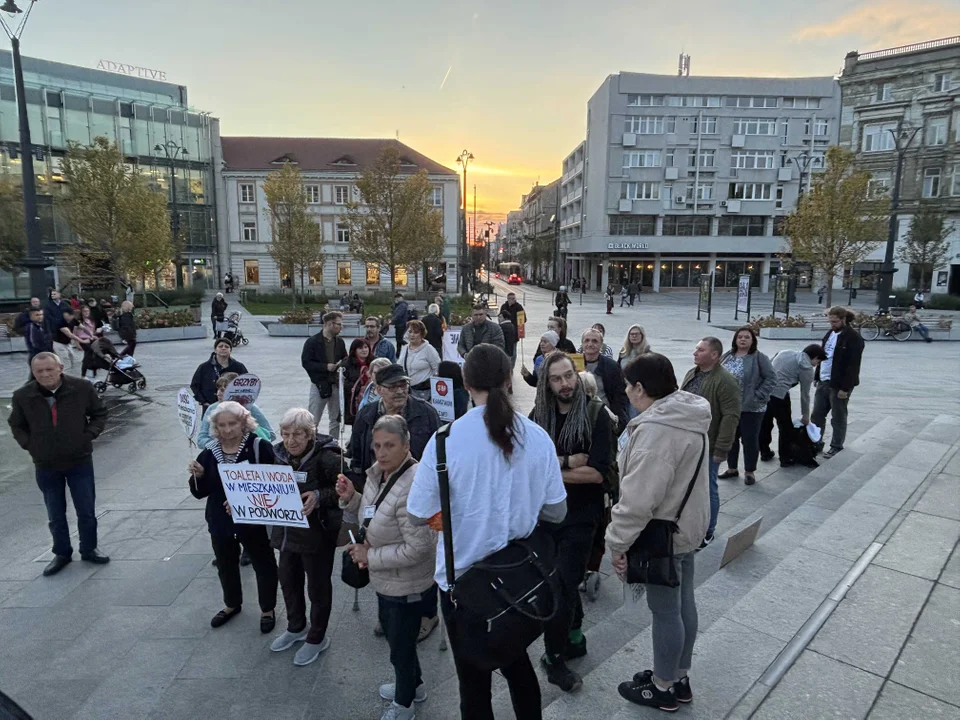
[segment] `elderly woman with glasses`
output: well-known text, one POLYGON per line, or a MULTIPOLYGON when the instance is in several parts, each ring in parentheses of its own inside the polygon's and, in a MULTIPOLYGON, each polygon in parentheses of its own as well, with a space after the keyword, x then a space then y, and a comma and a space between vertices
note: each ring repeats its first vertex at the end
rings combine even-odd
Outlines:
POLYGON ((318 432, 314 416, 307 409, 295 408, 287 411, 280 422, 280 434, 282 441, 273 447, 277 463, 289 465, 293 470, 305 474, 303 482, 299 483, 309 528, 273 526, 271 544, 279 553, 279 578, 287 613, 287 629, 272 642, 271 650, 278 653, 287 650, 298 642, 304 642, 295 655, 293 665, 304 666, 315 661, 330 645, 327 629, 332 606, 332 592, 331 577, 342 514, 339 508, 336 484, 341 462, 341 449, 334 438, 318 432), (310 603, 310 615, 308 628, 304 590, 305 579, 310 603))
POLYGON ((276 560, 264 525, 234 524, 219 474, 219 465, 224 464, 251 463, 256 464, 275 464, 275 453, 271 444, 255 435, 257 424, 248 410, 238 403, 227 401, 219 404, 209 417, 213 442, 188 465, 190 492, 198 499, 206 499, 206 518, 223 591, 224 607, 211 621, 211 627, 219 628, 240 613, 243 598, 240 571, 240 542, 247 549, 256 573, 259 602, 261 610, 260 629, 263 634, 274 630, 278 577, 276 560))

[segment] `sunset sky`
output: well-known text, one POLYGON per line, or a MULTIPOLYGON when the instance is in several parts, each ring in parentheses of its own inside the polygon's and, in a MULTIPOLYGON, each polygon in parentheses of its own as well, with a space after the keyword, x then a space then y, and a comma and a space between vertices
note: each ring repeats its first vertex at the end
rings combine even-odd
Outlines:
POLYGON ((191 105, 221 118, 223 135, 394 137, 450 167, 464 147, 476 155, 468 176, 468 206, 476 183, 481 220, 501 218, 535 182, 549 183, 559 175, 562 158, 584 137, 586 101, 608 74, 624 71, 674 74, 680 50, 690 54, 693 75, 805 76, 837 74, 849 49, 863 51, 942 37, 960 29, 960 0, 808 0, 802 3, 783 0, 686 0, 681 3, 551 0, 495 0, 466 3, 461 0, 367 0, 360 2, 317 0, 167 0, 161 2, 42 0, 35 9, 22 45, 23 54, 93 68, 102 58, 166 71, 169 80, 188 87, 191 105))

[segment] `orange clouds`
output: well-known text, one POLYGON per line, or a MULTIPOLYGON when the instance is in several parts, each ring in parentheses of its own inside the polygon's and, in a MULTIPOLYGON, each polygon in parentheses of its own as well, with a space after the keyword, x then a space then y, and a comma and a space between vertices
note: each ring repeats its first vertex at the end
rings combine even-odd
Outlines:
POLYGON ((801 28, 794 36, 799 41, 831 40, 841 38, 859 39, 867 45, 858 49, 865 51, 934 39, 950 34, 945 28, 960 28, 960 8, 955 3, 938 1, 913 3, 908 0, 886 0, 882 2, 866 2, 829 21, 801 28))

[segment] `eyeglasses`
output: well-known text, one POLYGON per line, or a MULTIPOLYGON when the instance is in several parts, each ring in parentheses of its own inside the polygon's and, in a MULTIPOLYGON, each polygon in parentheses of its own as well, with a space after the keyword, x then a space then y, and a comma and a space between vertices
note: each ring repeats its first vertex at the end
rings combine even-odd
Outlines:
POLYGON ((394 385, 388 386, 380 386, 381 390, 380 389, 381 394, 386 393, 392 393, 397 394, 406 393, 410 385, 406 382, 405 382, 394 385))

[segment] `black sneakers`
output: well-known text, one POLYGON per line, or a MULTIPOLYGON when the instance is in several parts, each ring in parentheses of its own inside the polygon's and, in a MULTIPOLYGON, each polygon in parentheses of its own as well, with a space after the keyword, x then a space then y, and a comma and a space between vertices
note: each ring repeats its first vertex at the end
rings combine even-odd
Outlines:
POLYGON ((653 681, 652 672, 648 670, 638 674, 630 681, 621 683, 618 687, 618 692, 622 697, 635 704, 653 707, 668 712, 674 712, 679 708, 678 699, 676 693, 676 684, 665 690, 660 689, 653 681))
POLYGON ((571 693, 579 690, 582 686, 582 678, 575 672, 567 667, 563 659, 559 657, 551 657, 546 654, 541 657, 541 661, 547 672, 547 678, 550 683, 558 686, 564 692, 571 693))
POLYGON ((564 658, 566 660, 578 659, 587 655, 587 644, 585 636, 581 636, 582 638, 580 643, 574 643, 569 641, 565 647, 564 658))
POLYGON ((703 540, 697 550, 698 551, 705 549, 709 544, 713 542, 714 538, 714 534, 710 534, 705 536, 703 540))
MULTIPOLYGON (((673 684, 673 689, 678 702, 686 704, 691 702, 693 698, 690 684, 689 677, 685 676, 673 684)), ((634 684, 640 684, 652 679, 652 671, 648 670, 634 675, 633 680, 634 684)))

